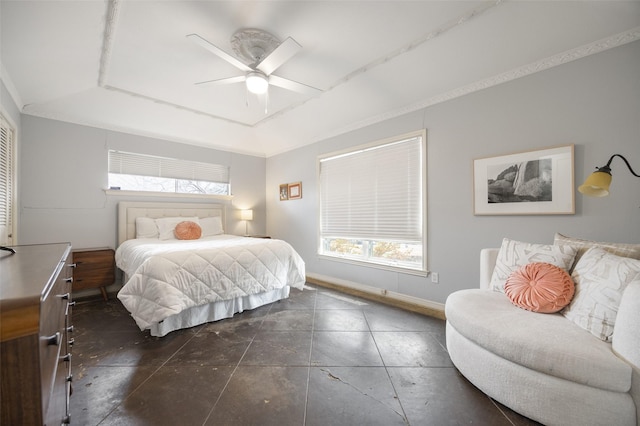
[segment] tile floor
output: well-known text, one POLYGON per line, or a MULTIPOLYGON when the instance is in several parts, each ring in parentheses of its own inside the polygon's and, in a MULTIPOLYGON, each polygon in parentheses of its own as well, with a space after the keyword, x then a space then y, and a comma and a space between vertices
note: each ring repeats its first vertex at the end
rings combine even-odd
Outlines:
POLYGON ((115 297, 106 302, 101 299, 81 301, 74 307, 73 392, 71 399, 72 425, 345 425, 532 425, 536 424, 488 398, 461 376, 453 366, 445 350, 444 321, 398 309, 319 287, 308 287, 303 291, 293 290, 289 299, 237 315, 233 318, 171 333, 163 338, 151 337, 148 332, 141 332, 115 297))

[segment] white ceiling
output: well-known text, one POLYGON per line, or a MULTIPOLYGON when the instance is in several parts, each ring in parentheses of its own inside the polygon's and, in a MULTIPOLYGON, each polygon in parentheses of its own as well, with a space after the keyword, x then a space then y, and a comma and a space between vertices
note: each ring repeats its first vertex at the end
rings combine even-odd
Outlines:
POLYGON ((24 114, 266 157, 392 117, 640 39, 640 1, 291 1, 151 1, 111 0, 58 1, 0 0, 2 79, 24 114), (266 114, 263 100, 248 94, 243 83, 229 85, 194 85, 202 81, 244 75, 241 71, 185 37, 194 32, 233 56, 230 37, 241 28, 260 28, 283 40, 290 35, 303 48, 273 73, 323 90, 313 97, 271 86, 266 114))

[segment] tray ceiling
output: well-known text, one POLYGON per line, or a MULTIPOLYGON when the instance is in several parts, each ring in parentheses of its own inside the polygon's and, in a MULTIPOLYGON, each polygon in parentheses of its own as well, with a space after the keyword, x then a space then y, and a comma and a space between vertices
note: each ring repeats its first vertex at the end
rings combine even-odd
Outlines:
POLYGON ((640 1, 495 1, 151 1, 0 1, 2 79, 24 114, 266 157, 297 148, 354 129, 556 66, 640 38, 640 1), (185 37, 193 32, 235 57, 230 37, 244 27, 265 30, 282 40, 292 36, 303 48, 273 73, 322 90, 316 94, 301 94, 270 85, 268 100, 248 93, 243 83, 224 85, 195 85, 199 82, 243 75, 242 71, 185 37))

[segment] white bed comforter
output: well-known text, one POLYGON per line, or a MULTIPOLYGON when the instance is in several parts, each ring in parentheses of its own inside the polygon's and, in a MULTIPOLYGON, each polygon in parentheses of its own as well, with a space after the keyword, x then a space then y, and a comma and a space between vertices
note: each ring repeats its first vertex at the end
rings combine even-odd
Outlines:
POLYGON ((305 282, 305 264, 299 255, 289 244, 282 240, 239 237, 227 235, 222 235, 194 241, 134 239, 125 242, 116 250, 116 265, 127 274, 128 280, 119 292, 118 297, 133 317, 142 331, 170 316, 192 307, 273 290, 287 285, 302 289, 305 282))

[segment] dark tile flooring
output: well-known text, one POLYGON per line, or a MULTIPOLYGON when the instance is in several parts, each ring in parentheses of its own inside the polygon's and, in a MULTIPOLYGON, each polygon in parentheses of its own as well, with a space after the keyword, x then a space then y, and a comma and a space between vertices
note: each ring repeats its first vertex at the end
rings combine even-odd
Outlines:
POLYGON ((162 338, 151 337, 147 331, 141 332, 117 299, 80 301, 74 309, 73 392, 71 399, 72 425, 421 425, 532 425, 536 424, 488 398, 457 372, 446 353, 443 321, 318 287, 307 286, 304 291, 293 290, 289 299, 237 315, 233 318, 174 332, 162 338))

